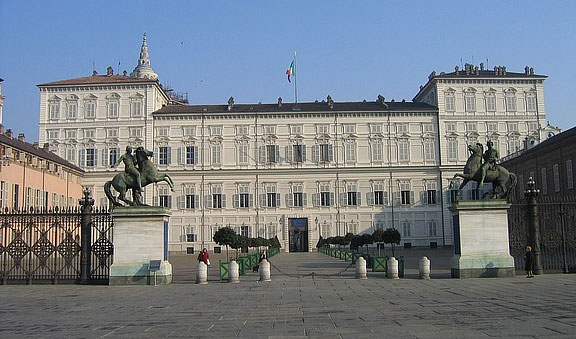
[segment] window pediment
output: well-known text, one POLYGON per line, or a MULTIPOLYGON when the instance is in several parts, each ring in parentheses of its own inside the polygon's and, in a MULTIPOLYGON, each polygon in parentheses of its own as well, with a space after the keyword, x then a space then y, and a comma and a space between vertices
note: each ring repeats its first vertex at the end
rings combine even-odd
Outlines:
POLYGON ((272 134, 269 134, 267 135, 262 139, 268 142, 274 142, 278 139, 276 135, 272 134))
POLYGON ((156 140, 157 143, 168 143, 170 140, 170 138, 164 136, 162 137, 157 137, 156 140))
POLYGON ((105 142, 108 144, 117 144, 119 141, 119 139, 115 137, 110 137, 112 138, 107 138, 105 142))
POLYGON ((518 138, 520 137, 520 133, 517 131, 513 131, 509 133, 508 134, 509 137, 518 138))
POLYGON ((144 96, 142 94, 138 93, 134 93, 130 95, 130 99, 142 99, 144 96))
POLYGON ((219 143, 220 143, 224 140, 223 139, 221 136, 217 135, 218 136, 213 136, 208 139, 210 143, 214 144, 219 143))
POLYGON ((61 98, 55 95, 52 95, 49 99, 49 101, 60 101, 61 99, 61 98))
POLYGON ((84 96, 84 100, 96 100, 99 98, 93 94, 89 94, 84 96))
POLYGON ((106 99, 111 100, 116 100, 120 99, 120 95, 116 93, 108 93, 110 94, 106 95, 106 99))
POLYGON ((397 139, 408 139, 410 136, 406 133, 405 132, 400 134, 397 137, 397 139))
POLYGON ((182 140, 184 141, 182 142, 189 143, 194 143, 198 141, 198 139, 192 136, 184 136, 182 140))
POLYGON ((80 98, 79 97, 73 94, 66 96, 66 100, 69 101, 76 101, 80 98))
POLYGON ((358 139, 358 136, 354 134, 350 134, 346 135, 342 138, 350 140, 354 140, 358 139))
POLYGON ((480 135, 475 131, 469 131, 471 132, 467 132, 466 135, 468 137, 476 138, 480 135))

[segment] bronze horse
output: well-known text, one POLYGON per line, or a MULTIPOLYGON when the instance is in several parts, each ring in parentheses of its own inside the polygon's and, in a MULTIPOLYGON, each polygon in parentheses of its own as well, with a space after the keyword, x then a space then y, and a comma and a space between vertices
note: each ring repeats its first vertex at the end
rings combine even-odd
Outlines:
MULTIPOLYGON (((488 170, 484 179, 484 183, 492 183, 492 192, 489 193, 493 199, 506 199, 517 183, 517 178, 515 174, 510 172, 505 168, 497 164, 495 170, 488 170)), ((472 145, 468 145, 468 150, 472 153, 469 158, 464 168, 464 173, 459 173, 455 174, 451 181, 453 182, 456 178, 463 178, 464 180, 458 189, 458 196, 467 183, 471 181, 480 182, 482 174, 481 168, 482 164, 483 145, 479 143, 472 145)), ((476 190, 481 189, 478 186, 476 190)))
MULTIPOLYGON (((104 190, 107 197, 114 206, 123 206, 118 200, 122 201, 128 205, 144 205, 142 201, 142 194, 141 190, 137 190, 135 179, 125 172, 117 174, 112 180, 108 181, 104 184, 104 190), (132 191, 133 201, 128 200, 126 197, 126 193, 130 188, 132 191), (114 196, 111 191, 112 186, 119 194, 117 200, 114 196)), ((140 146, 136 148, 135 155, 140 173, 142 188, 152 183, 162 182, 163 181, 167 183, 174 193, 174 185, 171 177, 167 174, 159 173, 154 165, 149 159, 154 153, 140 146)))

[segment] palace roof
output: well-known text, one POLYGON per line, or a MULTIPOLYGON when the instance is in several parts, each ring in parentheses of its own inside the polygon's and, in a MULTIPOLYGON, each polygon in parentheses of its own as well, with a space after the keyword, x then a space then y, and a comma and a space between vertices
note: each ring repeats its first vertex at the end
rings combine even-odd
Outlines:
POLYGON ((157 80, 141 78, 132 77, 124 75, 94 75, 90 76, 70 79, 51 82, 36 85, 40 87, 45 86, 52 86, 75 85, 107 84, 130 83, 157 83, 157 80))

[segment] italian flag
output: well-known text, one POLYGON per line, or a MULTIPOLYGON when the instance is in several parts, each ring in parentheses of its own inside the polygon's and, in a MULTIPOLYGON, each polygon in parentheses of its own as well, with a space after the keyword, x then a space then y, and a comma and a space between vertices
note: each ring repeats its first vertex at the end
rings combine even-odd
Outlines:
POLYGON ((289 67, 286 71, 287 78, 290 83, 291 81, 291 75, 295 75, 294 62, 295 61, 292 61, 289 67))

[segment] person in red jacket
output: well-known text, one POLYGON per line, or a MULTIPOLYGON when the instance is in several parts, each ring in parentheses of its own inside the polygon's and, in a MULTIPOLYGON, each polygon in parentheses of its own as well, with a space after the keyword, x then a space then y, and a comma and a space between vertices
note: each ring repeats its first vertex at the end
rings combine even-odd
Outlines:
POLYGON ((203 262, 208 266, 210 266, 209 254, 206 248, 204 248, 199 254, 197 259, 199 262, 203 262))

